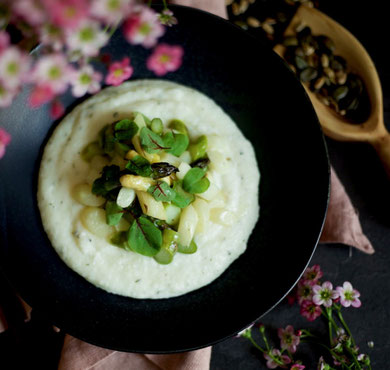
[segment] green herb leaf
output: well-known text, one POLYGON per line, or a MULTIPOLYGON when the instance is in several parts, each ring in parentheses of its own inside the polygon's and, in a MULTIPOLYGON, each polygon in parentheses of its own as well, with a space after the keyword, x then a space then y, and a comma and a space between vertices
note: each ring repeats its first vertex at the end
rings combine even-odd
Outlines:
POLYGON ((108 201, 105 208, 106 212, 106 221, 108 225, 113 226, 117 225, 122 217, 123 215, 123 208, 118 205, 115 201, 108 201))
POLYGON ((137 155, 131 159, 125 166, 128 170, 137 175, 145 177, 150 177, 152 173, 152 168, 149 161, 143 157, 139 155, 137 155))
POLYGON ((162 232, 149 220, 144 216, 142 216, 134 221, 128 232, 128 242, 132 250, 140 254, 147 256, 153 256, 157 254, 161 248, 162 242, 162 232))
POLYGON ((176 156, 180 156, 187 148, 189 144, 189 139, 187 135, 175 133, 171 131, 164 134, 163 139, 165 147, 170 148, 165 151, 176 156))
POLYGON ((175 197, 175 192, 166 182, 162 181, 158 181, 155 185, 151 185, 148 189, 147 192, 151 194, 153 196, 155 200, 160 201, 167 202, 173 200, 175 197))
POLYGON ((128 119, 123 119, 115 124, 114 126, 115 134, 115 138, 118 140, 122 141, 127 140, 131 140, 133 137, 138 131, 138 127, 136 123, 128 119))
POLYGON ((101 131, 99 134, 99 142, 101 146, 106 154, 110 154, 114 151, 114 147, 116 140, 115 136, 114 135, 114 131, 112 127, 112 125, 106 125, 101 131))
POLYGON ((204 170, 198 167, 194 167, 187 172, 183 179, 183 189, 188 192, 192 194, 199 193, 203 193, 209 188, 210 182, 206 176, 206 174, 204 170))
POLYGON ((146 152, 151 154, 155 153, 159 153, 163 150, 167 149, 171 149, 168 147, 166 147, 162 138, 162 137, 152 131, 146 127, 143 127, 140 132, 140 138, 141 144, 143 148, 146 152))
POLYGON ((124 158, 126 154, 131 148, 129 145, 119 142, 115 142, 114 147, 115 152, 121 157, 124 158))
POLYGON ((110 238, 110 243, 118 247, 122 248, 126 250, 131 251, 131 249, 128 244, 127 239, 127 232, 125 231, 122 231, 115 233, 111 239, 110 238))
POLYGON ((184 208, 188 206, 190 203, 194 201, 195 197, 193 194, 190 194, 184 191, 182 187, 180 182, 174 182, 173 187, 174 192, 175 190, 175 198, 170 202, 180 208, 184 208))
POLYGON ((97 179, 93 182, 92 189, 92 193, 96 195, 100 195, 107 198, 108 193, 112 190, 117 188, 121 186, 119 179, 121 175, 120 167, 115 165, 109 166, 104 166, 101 177, 97 179))

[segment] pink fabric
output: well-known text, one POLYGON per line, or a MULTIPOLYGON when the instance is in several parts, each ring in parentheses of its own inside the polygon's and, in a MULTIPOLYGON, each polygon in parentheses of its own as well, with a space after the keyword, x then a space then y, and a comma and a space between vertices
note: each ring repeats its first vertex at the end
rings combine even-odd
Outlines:
POLYGON ((225 0, 171 0, 170 3, 192 7, 204 10, 214 14, 219 15, 219 16, 227 19, 227 9, 225 4, 225 0))
POLYGON ((355 247, 364 252, 370 254, 374 254, 374 248, 363 232, 358 217, 358 215, 336 173, 332 167, 331 174, 331 189, 330 200, 326 219, 320 241, 324 243, 341 243, 355 247))
POLYGON ((66 334, 59 364, 59 370, 83 370, 87 369, 100 370, 123 369, 130 370, 160 370, 158 369, 168 370, 172 369, 179 370, 196 370, 209 369, 211 353, 211 346, 200 350, 178 354, 164 355, 141 354, 113 351, 91 345, 66 334))

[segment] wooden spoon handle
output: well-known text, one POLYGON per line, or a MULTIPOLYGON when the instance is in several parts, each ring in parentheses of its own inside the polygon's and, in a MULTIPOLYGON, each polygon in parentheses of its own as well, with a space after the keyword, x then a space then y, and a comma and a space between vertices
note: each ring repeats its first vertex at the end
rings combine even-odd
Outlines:
POLYGON ((390 134, 386 133, 385 135, 381 136, 373 141, 372 140, 372 144, 376 150, 382 162, 386 172, 390 179, 390 134))

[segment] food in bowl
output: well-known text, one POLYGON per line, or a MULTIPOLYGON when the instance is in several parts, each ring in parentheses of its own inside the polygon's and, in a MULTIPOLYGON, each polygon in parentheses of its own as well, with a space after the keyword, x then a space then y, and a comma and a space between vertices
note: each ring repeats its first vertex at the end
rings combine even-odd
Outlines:
POLYGON ((56 128, 45 147, 39 172, 38 203, 44 228, 55 250, 68 266, 96 286, 109 292, 136 298, 168 298, 184 294, 209 284, 219 276, 245 251, 247 242, 259 216, 258 193, 260 176, 253 148, 227 114, 212 100, 200 92, 176 83, 158 80, 138 80, 107 88, 82 103, 66 116, 56 128))

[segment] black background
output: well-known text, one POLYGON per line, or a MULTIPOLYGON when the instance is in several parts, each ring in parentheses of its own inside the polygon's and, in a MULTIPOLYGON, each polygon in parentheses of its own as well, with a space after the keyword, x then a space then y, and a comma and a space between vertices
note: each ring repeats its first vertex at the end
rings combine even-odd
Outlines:
MULTIPOLYGON (((373 369, 388 369, 390 342, 388 333, 390 328, 389 313, 390 286, 389 288, 390 267, 390 183, 373 148, 364 143, 342 143, 327 139, 331 162, 343 183, 360 215, 363 230, 371 241, 376 251, 375 255, 367 255, 353 248, 342 245, 319 245, 311 262, 320 264, 324 272, 324 278, 339 286, 347 279, 361 292, 362 307, 358 309, 351 308, 346 310, 344 315, 361 350, 370 355, 373 369), (372 341, 376 344, 373 349, 368 348, 367 341, 372 341)), ((350 30, 365 46, 377 67, 381 79, 384 96, 384 113, 385 121, 389 121, 390 84, 389 73, 390 57, 388 52, 389 24, 385 1, 322 0, 319 8, 350 30)), ((31 322, 26 325, 19 324, 23 313, 16 309, 18 303, 9 301, 7 309, 14 309, 15 315, 14 329, 0 335, 0 347, 3 353, 8 353, 18 358, 25 358, 29 364, 39 364, 41 368, 56 368, 64 334, 52 331, 50 324, 34 310, 31 322)), ((211 369, 266 369, 262 355, 244 338, 233 338, 213 346, 211 369)), ((325 323, 319 319, 309 324, 300 314, 297 306, 290 307, 286 302, 283 302, 261 320, 266 326, 271 338, 275 339, 276 329, 291 324, 296 328, 311 328, 319 334, 325 333, 325 323)), ((308 369, 315 369, 320 352, 316 348, 302 345, 296 355, 296 359, 302 359, 308 369)), ((276 270, 270 279, 282 279, 286 271, 276 270)), ((291 248, 299 249, 299 241, 291 238, 291 248)))

